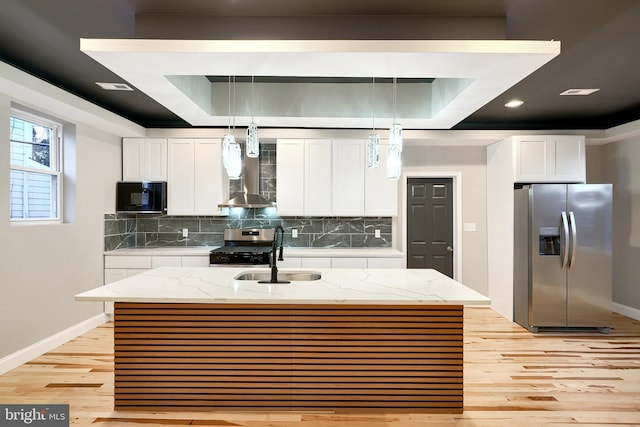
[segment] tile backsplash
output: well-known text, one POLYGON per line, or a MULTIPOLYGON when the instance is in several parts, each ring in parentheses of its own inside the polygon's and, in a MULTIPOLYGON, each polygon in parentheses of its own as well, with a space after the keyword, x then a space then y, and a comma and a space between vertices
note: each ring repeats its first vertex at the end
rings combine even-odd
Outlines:
POLYGON ((279 217, 272 214, 273 208, 267 209, 242 209, 225 217, 208 217, 204 216, 192 217, 142 214, 105 214, 105 251, 130 247, 180 247, 203 246, 221 246, 224 242, 223 233, 225 228, 272 228, 281 224, 285 229, 284 245, 290 247, 316 247, 320 248, 335 247, 392 247, 392 232, 391 217, 279 217), (297 238, 291 237, 294 229, 298 231, 297 238), (183 229, 188 229, 188 237, 183 237, 183 229), (375 238, 375 230, 380 230, 380 238, 375 238))
MULTIPOLYGON (((224 243, 223 232, 225 228, 272 228, 281 224, 285 229, 284 246, 295 247, 392 247, 392 226, 390 217, 278 217, 273 207, 263 209, 231 209, 228 217, 209 216, 174 216, 147 214, 105 214, 105 232, 104 247, 106 251, 122 248, 135 247, 171 247, 220 246, 224 243), (299 233, 297 238, 291 237, 294 229, 299 233), (188 237, 183 237, 183 229, 188 229, 188 237), (380 238, 375 238, 375 230, 380 230, 380 238)), ((260 144, 260 194, 272 202, 276 202, 276 155, 275 144, 260 144)), ((233 197, 244 188, 241 180, 230 181, 229 197, 233 197)))

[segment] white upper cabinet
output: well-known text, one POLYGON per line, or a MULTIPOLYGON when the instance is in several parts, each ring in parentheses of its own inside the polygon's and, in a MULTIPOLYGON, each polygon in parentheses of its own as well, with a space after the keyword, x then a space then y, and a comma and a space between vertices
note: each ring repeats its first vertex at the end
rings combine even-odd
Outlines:
POLYGON ((370 216, 397 216, 398 194, 398 185, 401 180, 392 180, 387 178, 386 173, 386 165, 387 161, 388 145, 380 145, 380 159, 378 168, 369 168, 365 166, 365 215, 370 216))
POLYGON ((365 212, 365 199, 364 195, 365 185, 365 142, 362 140, 332 140, 332 214, 340 216, 362 216, 365 212))
POLYGON ((222 164, 222 143, 220 139, 196 139, 194 142, 194 173, 195 177, 194 186, 194 215, 222 215, 226 213, 220 208, 217 205, 228 200, 228 180, 222 164))
POLYGON ((578 135, 538 135, 534 136, 513 136, 514 152, 514 181, 521 183, 550 182, 585 182, 586 176, 585 137, 578 135))
POLYGON ((332 144, 330 140, 305 140, 305 154, 304 165, 305 169, 304 190, 304 216, 329 216, 333 214, 332 205, 332 144))
POLYGON ((390 180, 386 178, 386 146, 381 146, 381 155, 380 168, 368 169, 366 165, 366 140, 308 140, 292 139, 277 141, 277 211, 280 216, 397 216, 397 195, 398 181, 390 180))
POLYGON ((122 181, 167 181, 167 140, 163 138, 124 138, 122 143, 123 155, 122 181))
POLYGON ((228 198, 228 180, 225 174, 221 158, 221 141, 217 139, 168 139, 168 169, 167 184, 168 190, 167 211, 168 215, 221 215, 225 212, 217 205, 223 202, 228 198))
POLYGON ((304 140, 297 140, 278 140, 276 147, 276 155, 277 161, 276 174, 277 200, 276 204, 278 214, 282 216, 304 216, 304 140))

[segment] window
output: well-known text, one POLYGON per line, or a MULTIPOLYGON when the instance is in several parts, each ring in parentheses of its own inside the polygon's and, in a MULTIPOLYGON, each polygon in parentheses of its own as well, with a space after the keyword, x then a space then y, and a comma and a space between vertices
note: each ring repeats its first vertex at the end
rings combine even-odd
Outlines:
POLYGON ((34 115, 16 110, 12 110, 10 121, 10 219, 15 222, 26 221, 46 221, 61 222, 62 151, 62 125, 34 115))

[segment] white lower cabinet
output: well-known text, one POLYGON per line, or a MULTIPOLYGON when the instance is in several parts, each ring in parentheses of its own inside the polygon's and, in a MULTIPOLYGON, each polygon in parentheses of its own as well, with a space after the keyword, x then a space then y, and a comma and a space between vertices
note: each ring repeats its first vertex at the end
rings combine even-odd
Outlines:
POLYGON ((312 258, 301 258, 301 268, 331 268, 331 258, 319 258, 314 257, 312 258))
POLYGON ((363 269, 367 268, 367 258, 356 258, 331 258, 331 268, 354 268, 363 269))
POLYGON ((389 268, 393 269, 398 268, 403 268, 403 258, 367 258, 367 267, 370 268, 385 268, 385 269, 389 268))
POLYGON ((201 254, 197 256, 185 256, 181 257, 181 267, 209 267, 209 256, 207 255, 202 256, 201 254))

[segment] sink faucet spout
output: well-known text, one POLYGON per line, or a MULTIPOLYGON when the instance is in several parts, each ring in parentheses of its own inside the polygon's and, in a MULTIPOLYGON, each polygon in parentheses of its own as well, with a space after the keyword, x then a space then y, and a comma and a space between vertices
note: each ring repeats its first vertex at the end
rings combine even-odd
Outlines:
POLYGON ((272 251, 270 260, 271 274, 271 279, 268 281, 259 281, 259 283, 291 283, 288 281, 282 280, 278 280, 278 275, 277 260, 282 261, 284 260, 283 255, 283 251, 284 229, 281 225, 277 225, 274 230, 274 234, 272 244, 272 251), (278 249, 278 234, 280 234, 280 240, 279 251, 278 249))

